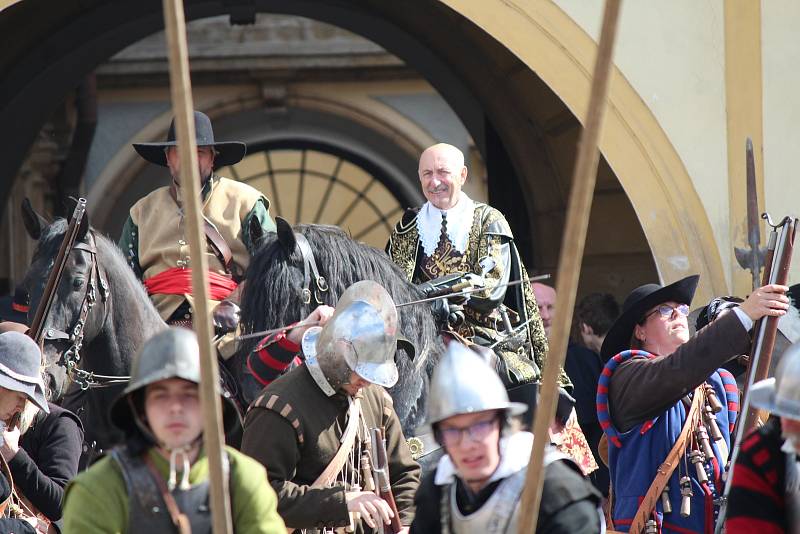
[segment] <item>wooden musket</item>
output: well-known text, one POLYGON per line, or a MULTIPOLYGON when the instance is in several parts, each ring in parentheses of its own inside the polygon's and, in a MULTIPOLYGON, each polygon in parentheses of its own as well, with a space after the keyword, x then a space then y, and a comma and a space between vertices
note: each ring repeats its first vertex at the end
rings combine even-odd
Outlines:
MULTIPOLYGON (((767 378, 777 335, 779 317, 769 316, 759 320, 754 327, 754 340, 749 356, 747 378, 743 392, 742 412, 746 414, 742 423, 744 434, 756 427, 758 410, 749 406, 749 389, 754 383, 767 378)), ((786 285, 792 257, 797 219, 792 217, 785 217, 777 226, 773 226, 769 241, 762 286, 770 284, 786 285)), ((764 214, 762 218, 769 220, 768 215, 764 214)))
POLYGON ((375 476, 376 493, 388 504, 393 513, 390 526, 388 530, 391 534, 398 534, 402 529, 398 511, 391 488, 390 476, 388 466, 388 460, 384 437, 384 432, 383 428, 374 428, 372 431, 372 437, 373 469, 375 476))
MULTIPOLYGON (((715 530, 715 534, 721 534, 726 517, 728 500, 734 476, 734 472, 742 441, 746 433, 756 427, 759 411, 750 407, 750 389, 755 382, 765 379, 768 375, 777 332, 779 317, 772 316, 759 319, 754 328, 755 333, 749 358, 745 384, 740 405, 742 417, 737 421, 727 474, 726 484, 715 530)), ((793 249, 797 219, 793 217, 785 217, 778 225, 774 225, 766 212, 762 216, 772 228, 765 258, 762 285, 775 284, 786 285, 793 249)))
POLYGON ((54 297, 62 276, 71 251, 79 233, 86 209, 86 199, 80 198, 78 200, 51 270, 41 298, 29 330, 29 335, 37 344, 41 343, 46 322, 54 297))

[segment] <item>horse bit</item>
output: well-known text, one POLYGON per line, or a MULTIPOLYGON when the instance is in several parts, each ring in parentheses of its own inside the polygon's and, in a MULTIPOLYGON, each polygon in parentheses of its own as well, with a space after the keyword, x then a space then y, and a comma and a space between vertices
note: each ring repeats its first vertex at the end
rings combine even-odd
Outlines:
POLYGON ((76 243, 71 250, 80 250, 88 253, 91 259, 87 284, 78 319, 69 331, 70 333, 51 327, 45 329, 44 339, 54 341, 65 340, 70 344, 57 363, 66 369, 68 376, 84 391, 91 388, 108 387, 117 384, 128 383, 130 376, 114 376, 97 374, 80 368, 80 353, 84 339, 86 322, 97 300, 95 278, 98 282, 100 296, 104 309, 109 296, 109 290, 107 282, 101 275, 99 266, 96 259, 97 253, 93 235, 88 233, 89 243, 76 243))

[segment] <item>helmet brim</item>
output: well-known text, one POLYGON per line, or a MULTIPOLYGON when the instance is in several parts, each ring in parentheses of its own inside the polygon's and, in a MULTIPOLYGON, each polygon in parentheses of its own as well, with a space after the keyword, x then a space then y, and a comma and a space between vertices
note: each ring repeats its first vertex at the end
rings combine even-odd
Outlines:
POLYGON ((379 364, 368 362, 358 363, 353 370, 359 377, 374 384, 387 388, 394 386, 397 382, 399 377, 399 373, 395 363, 392 361, 389 361, 379 364))
POLYGON ((774 415, 793 419, 800 420, 800 402, 784 398, 779 398, 777 394, 777 382, 775 376, 758 382, 751 387, 750 392, 750 403, 755 407, 769 412, 774 415))

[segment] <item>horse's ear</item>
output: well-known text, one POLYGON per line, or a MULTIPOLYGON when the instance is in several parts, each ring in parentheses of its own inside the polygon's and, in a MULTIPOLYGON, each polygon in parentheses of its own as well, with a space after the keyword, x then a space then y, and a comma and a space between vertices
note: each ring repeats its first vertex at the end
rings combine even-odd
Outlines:
POLYGON ((414 345, 411 341, 404 337, 398 334, 396 341, 397 349, 400 350, 405 350, 410 361, 414 361, 416 354, 416 349, 414 345))
POLYGON ((42 232, 49 224, 49 222, 35 211, 29 199, 25 198, 22 202, 21 207, 23 222, 26 229, 31 238, 38 241, 40 239, 42 232))
POLYGON ((293 230, 290 224, 286 220, 278 216, 276 218, 276 228, 278 240, 287 255, 287 256, 292 254, 296 248, 296 238, 293 230))

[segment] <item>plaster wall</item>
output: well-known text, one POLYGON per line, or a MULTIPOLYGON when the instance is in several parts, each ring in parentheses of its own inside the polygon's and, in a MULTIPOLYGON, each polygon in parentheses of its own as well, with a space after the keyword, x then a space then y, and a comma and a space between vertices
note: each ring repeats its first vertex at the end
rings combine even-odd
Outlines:
MULTIPOLYGON (((766 209, 775 217, 787 215, 800 215, 800 178, 798 174, 797 156, 800 145, 800 49, 797 32, 800 21, 800 4, 794 0, 762 0, 762 24, 764 148, 765 202, 766 209)), ((796 253, 789 278, 791 284, 800 282, 800 260, 796 253)))
MULTIPOLYGON (((725 79, 724 13, 722 0, 696 2, 688 0, 662 2, 649 1, 623 2, 615 54, 615 64, 656 118, 676 150, 692 181, 708 217, 722 262, 726 283, 730 288, 732 267, 735 263, 729 225, 728 171, 725 79)), ((574 21, 596 41, 599 37, 604 2, 579 0, 554 0, 574 21)), ((784 23, 788 40, 790 27, 784 23)))

